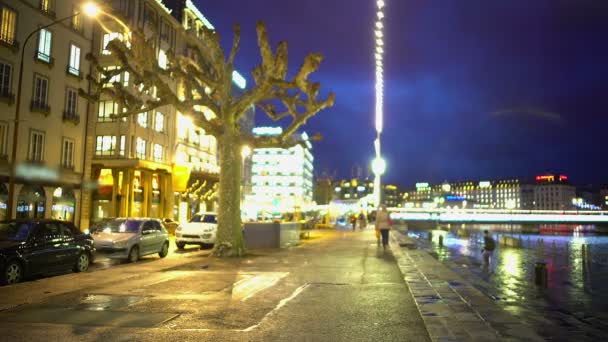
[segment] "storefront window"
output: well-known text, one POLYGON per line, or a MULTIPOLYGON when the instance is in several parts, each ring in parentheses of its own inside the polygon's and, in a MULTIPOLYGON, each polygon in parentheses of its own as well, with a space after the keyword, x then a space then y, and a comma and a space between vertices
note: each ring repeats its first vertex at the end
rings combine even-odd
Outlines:
POLYGON ((45 212, 45 207, 46 199, 44 190, 40 187, 36 186, 32 186, 26 185, 20 191, 17 203, 17 218, 44 218, 45 212))
POLYGON ((152 199, 151 204, 150 217, 160 218, 161 216, 160 210, 161 194, 160 180, 158 174, 152 174, 152 182, 151 186, 152 190, 152 199))
POLYGON ((98 178, 98 189, 93 194, 93 203, 92 218, 94 221, 113 216, 112 205, 111 201, 112 197, 114 180, 111 169, 102 169, 98 170, 99 174, 98 178))
POLYGON ((74 221, 75 203, 75 199, 73 191, 59 187, 55 189, 53 195, 52 214, 52 218, 60 220, 72 222, 74 221))
POLYGON ((139 217, 143 216, 143 200, 144 196, 143 183, 142 175, 141 171, 134 171, 133 186, 133 199, 132 216, 139 217))

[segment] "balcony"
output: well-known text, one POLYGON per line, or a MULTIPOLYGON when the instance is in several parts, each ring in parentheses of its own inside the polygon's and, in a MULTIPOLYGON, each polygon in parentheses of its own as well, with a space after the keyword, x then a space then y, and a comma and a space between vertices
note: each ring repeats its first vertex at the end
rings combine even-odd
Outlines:
POLYGON ((68 65, 66 68, 66 73, 70 76, 72 76, 81 79, 83 78, 80 70, 75 68, 68 65))
POLYGON ((40 51, 36 51, 35 56, 35 60, 46 64, 50 66, 54 65, 54 58, 51 56, 44 53, 40 51))
POLYGON ((44 114, 47 117, 50 113, 50 107, 47 102, 37 101, 35 100, 31 102, 31 106, 30 108, 32 112, 36 112, 44 114))
POLYGON ((0 45, 4 46, 10 49, 15 53, 19 52, 19 43, 14 37, 2 36, 4 35, 0 36, 0 45))
POLYGON ((66 122, 71 122, 76 125, 79 124, 80 120, 80 115, 76 114, 78 113, 72 112, 64 111, 62 117, 63 121, 66 122))

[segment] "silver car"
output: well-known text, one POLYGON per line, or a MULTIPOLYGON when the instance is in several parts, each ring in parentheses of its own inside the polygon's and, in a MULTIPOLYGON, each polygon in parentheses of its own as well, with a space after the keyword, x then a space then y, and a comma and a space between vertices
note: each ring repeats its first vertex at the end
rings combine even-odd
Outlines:
POLYGON ((146 255, 158 253, 161 258, 167 256, 169 248, 169 236, 161 221, 157 219, 147 218, 117 218, 105 220, 94 225, 91 230, 97 252, 110 258, 123 259, 132 262, 136 262, 141 257, 146 255))

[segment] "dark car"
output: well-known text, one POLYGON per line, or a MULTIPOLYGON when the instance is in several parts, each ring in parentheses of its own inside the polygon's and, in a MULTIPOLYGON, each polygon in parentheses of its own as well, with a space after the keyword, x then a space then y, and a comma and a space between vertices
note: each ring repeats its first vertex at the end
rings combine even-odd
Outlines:
POLYGON ((0 281, 4 284, 11 284, 19 282, 26 276, 53 272, 71 269, 77 272, 83 272, 87 270, 95 255, 94 241, 90 235, 83 233, 70 223, 56 220, 12 220, 0 222, 0 266, 1 274, 0 281))

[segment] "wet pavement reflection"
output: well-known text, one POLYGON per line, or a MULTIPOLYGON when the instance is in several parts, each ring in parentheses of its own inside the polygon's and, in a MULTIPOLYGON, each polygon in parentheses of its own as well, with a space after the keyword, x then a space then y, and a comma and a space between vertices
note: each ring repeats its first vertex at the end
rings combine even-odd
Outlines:
POLYGON ((608 235, 598 235, 595 226, 560 225, 460 224, 442 225, 408 224, 408 235, 416 240, 419 248, 429 250, 433 255, 469 280, 479 289, 509 311, 532 324, 540 334, 548 338, 567 338, 590 339, 605 338, 606 334, 601 331, 608 327, 608 235), (482 258, 483 230, 488 230, 497 243, 489 265, 485 265, 482 258), (537 262, 545 263, 547 270, 547 288, 535 285, 535 266, 537 262))

